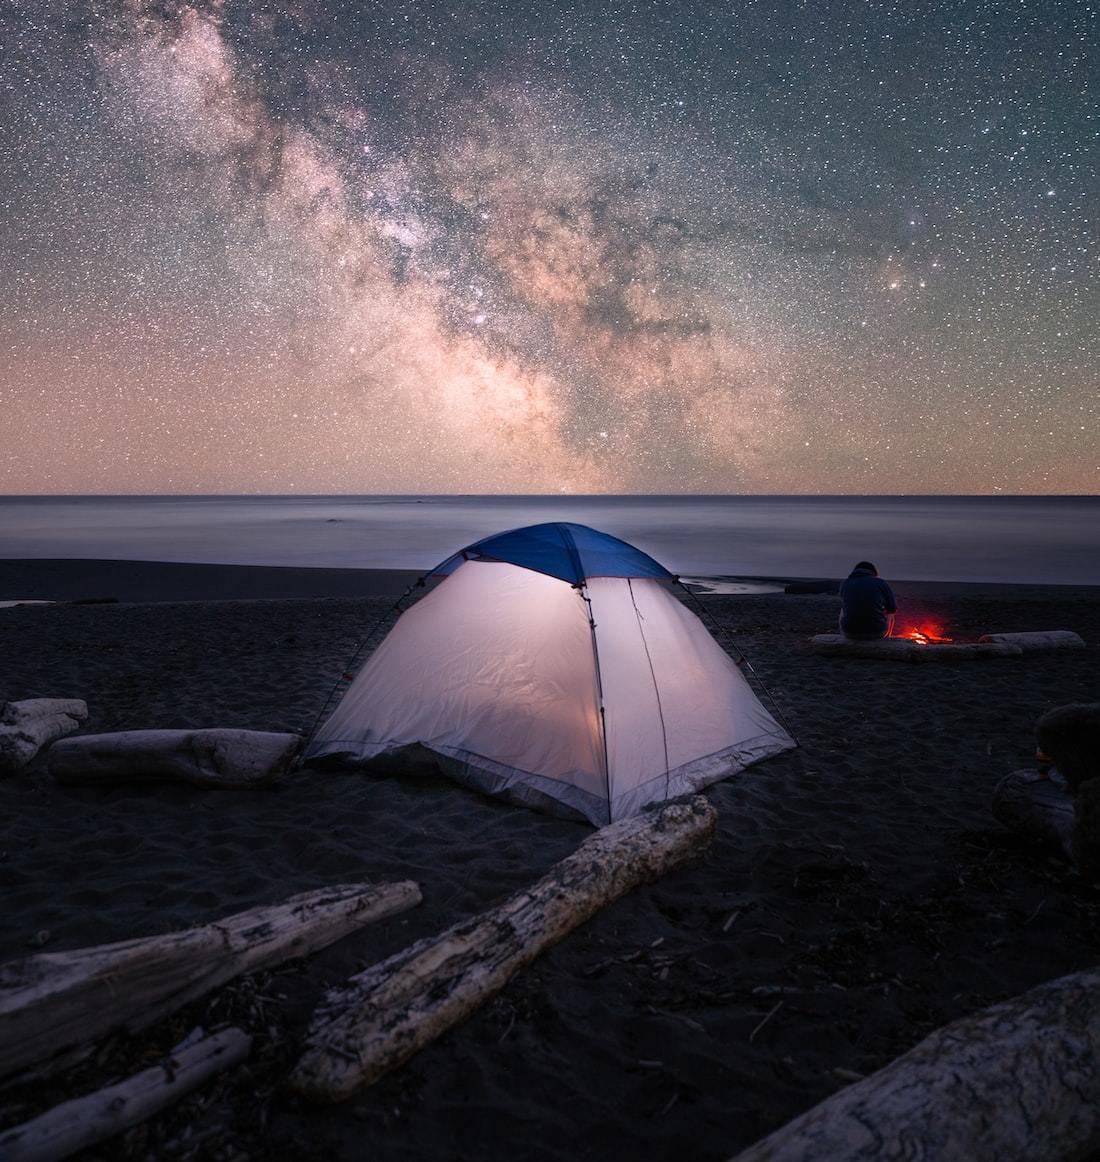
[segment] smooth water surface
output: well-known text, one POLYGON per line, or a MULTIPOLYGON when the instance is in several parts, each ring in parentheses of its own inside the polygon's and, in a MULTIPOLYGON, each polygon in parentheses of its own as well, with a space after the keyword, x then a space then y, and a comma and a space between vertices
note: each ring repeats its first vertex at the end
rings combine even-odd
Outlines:
POLYGON ((1100 497, 372 497, 0 497, 0 557, 93 558, 304 566, 428 569, 460 547, 496 531, 542 521, 567 520, 590 525, 631 541, 679 574, 763 577, 835 577, 845 574, 858 558, 874 560, 884 575, 895 579, 1100 584, 1100 497))

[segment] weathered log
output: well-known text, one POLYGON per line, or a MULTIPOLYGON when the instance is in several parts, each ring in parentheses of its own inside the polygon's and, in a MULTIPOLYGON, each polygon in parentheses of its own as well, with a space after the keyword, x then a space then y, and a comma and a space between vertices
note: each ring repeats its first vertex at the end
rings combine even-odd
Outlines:
POLYGON ((637 885, 656 878, 704 848, 713 834, 718 812, 700 796, 685 804, 674 804, 612 824, 595 833, 537 883, 490 910, 459 923, 438 936, 428 938, 351 978, 346 987, 332 992, 314 1016, 303 1055, 290 1077, 291 1087, 314 1101, 337 1102, 399 1065, 499 992, 516 972, 587 919, 637 885))
POLYGON ((54 740, 77 729, 88 718, 87 702, 75 699, 58 699, 38 698, 0 704, 0 772, 11 772, 29 763, 42 748, 54 740))
POLYGON ((302 739, 296 734, 230 729, 207 729, 199 730, 144 730, 80 736, 53 747, 48 756, 48 772, 60 782, 85 784, 132 780, 175 780, 206 788, 249 788, 262 785, 288 770, 301 748, 302 739))
POLYGON ((902 639, 888 638, 866 641, 850 639, 838 634, 820 634, 810 638, 810 644, 814 653, 826 655, 842 655, 858 657, 907 659, 918 647, 917 643, 902 639))
POLYGON ((917 663, 923 663, 954 660, 979 660, 1001 657, 1019 657, 1021 653, 1018 647, 1007 643, 932 643, 927 645, 916 644, 913 654, 906 660, 917 663))
POLYGON ((1018 646, 1024 652, 1034 652, 1051 650, 1080 649, 1086 648, 1086 643, 1076 632, 1064 630, 1051 631, 1011 632, 985 634, 978 639, 980 644, 992 643, 1018 646))
POLYGON ((923 644, 904 638, 889 638, 873 640, 850 639, 838 634, 819 634, 810 639, 813 652, 827 656, 844 656, 920 663, 1020 656, 1022 649, 1010 643, 939 643, 923 644))
POLYGON ((341 885, 297 895, 279 904, 254 908, 190 930, 66 952, 39 954, 0 966, 0 1079, 33 1066, 44 1075, 77 1058, 100 1038, 117 1029, 137 1031, 237 976, 312 953, 369 924, 417 905, 422 897, 414 882, 341 885))
POLYGON ((991 806, 994 817, 1007 828, 1035 839, 1041 839, 1062 850, 1066 857, 1072 860, 1072 839, 1075 819, 1074 801, 1063 779, 1044 777, 1035 770, 1023 769, 1012 772, 1003 778, 994 789, 991 806))
POLYGON ((238 1028, 228 1028, 172 1053, 159 1064, 97 1092, 60 1104, 39 1117, 0 1133, 0 1157, 7 1162, 53 1162, 96 1144, 142 1122, 203 1084, 210 1078, 243 1062, 250 1052, 251 1038, 238 1028))
POLYGON ((1100 1140, 1100 969, 1063 977, 939 1029, 891 1064, 837 1093, 740 1154, 734 1162, 885 1162, 896 1158, 934 1162, 1056 1162, 1079 1157, 1100 1140))

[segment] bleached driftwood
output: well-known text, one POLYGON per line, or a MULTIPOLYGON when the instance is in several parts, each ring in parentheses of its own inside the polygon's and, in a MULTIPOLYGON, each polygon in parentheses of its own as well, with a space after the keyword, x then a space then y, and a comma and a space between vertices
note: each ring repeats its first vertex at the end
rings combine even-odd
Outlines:
POLYGON ((1086 643, 1076 632, 1064 630, 1052 631, 1011 632, 986 634, 978 639, 981 644, 990 643, 1015 645, 1025 652, 1072 649, 1086 649, 1086 643))
POLYGON ((1019 833, 1044 840, 1061 849, 1068 859, 1073 859, 1074 801, 1065 783, 1059 779, 1044 778, 1036 770, 1022 769, 1005 776, 995 787, 991 804, 994 817, 1004 826, 1019 833))
POLYGON ((517 971, 586 920, 637 885, 656 878, 704 848, 713 834, 718 812, 698 796, 685 804, 674 804, 604 827, 535 884, 492 909, 458 924, 437 936, 426 939, 351 978, 346 987, 332 992, 314 1016, 303 1055, 290 1077, 291 1088, 313 1100, 337 1102, 399 1065, 495 995, 517 971))
POLYGON ((40 954, 0 966, 0 1079, 35 1066, 42 1075, 78 1058, 99 1039, 113 1030, 137 1031, 237 976, 312 953, 369 924, 417 905, 422 897, 415 882, 393 883, 341 885, 297 895, 279 904, 254 908, 190 930, 64 952, 40 954))
POLYGON ((0 1133, 0 1157, 7 1162, 54 1162, 111 1137, 142 1122, 203 1084, 210 1078, 242 1062, 250 1052, 251 1038, 238 1028, 228 1028, 178 1050, 153 1067, 89 1095, 65 1102, 32 1120, 0 1133))
POLYGON ((1081 1156, 1100 1139, 1100 970, 1094 969, 1049 982, 1024 994, 941 1028, 891 1064, 837 1093, 738 1155, 734 1162, 880 1162, 902 1158, 932 1162, 1057 1162, 1081 1156))
POLYGON ((77 729, 88 717, 87 703, 81 700, 40 698, 12 702, 0 703, 0 772, 11 772, 29 763, 43 746, 77 729))
POLYGON ((144 730, 80 736, 53 747, 48 756, 48 770, 60 782, 88 784, 129 780, 178 780, 198 787, 246 788, 261 785, 289 769, 303 742, 298 735, 234 729, 206 729, 198 730, 144 730))
POLYGON ((839 634, 819 634, 810 639, 813 652, 828 656, 845 656, 920 663, 931 662, 1020 656, 1022 652, 1019 647, 1008 643, 940 643, 922 644, 905 638, 890 638, 864 641, 847 638, 839 634))

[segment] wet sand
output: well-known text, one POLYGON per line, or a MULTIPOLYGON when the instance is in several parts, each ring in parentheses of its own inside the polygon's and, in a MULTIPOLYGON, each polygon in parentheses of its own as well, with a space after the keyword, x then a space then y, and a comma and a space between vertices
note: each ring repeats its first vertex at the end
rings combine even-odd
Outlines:
MULTIPOLYGON (((55 1085, 17 1088, 0 1101, 2 1124, 10 1124, 79 1089, 106 1083, 174 1045, 192 1026, 241 1021, 256 1038, 252 1062, 87 1158, 460 1159, 724 1159, 862 1073, 878 1068, 939 1025, 1057 975, 1095 964, 1100 950, 1100 893, 1043 850, 1002 832, 988 814, 990 790, 1003 773, 1031 763, 1034 718, 1055 704, 1097 698, 1100 678, 1100 590, 1063 587, 897 585, 903 611, 961 638, 995 630, 1076 629, 1091 645, 1084 651, 924 666, 813 656, 805 639, 835 626, 836 598, 779 594, 701 597, 707 612, 735 634, 801 745, 708 791, 721 816, 714 845, 692 864, 622 899, 521 973, 493 1003, 389 1077, 344 1106, 316 1111, 279 1091, 310 1011, 328 985, 524 886, 590 834, 589 828, 496 803, 445 781, 298 771, 267 792, 207 792, 178 788, 61 789, 36 765, 0 782, 0 960, 48 951, 169 930, 334 882, 412 877, 423 885, 423 905, 309 959, 222 989, 134 1041, 119 1037, 98 1061, 55 1085)), ((0 562, 0 597, 119 597, 118 603, 0 608, 0 698, 85 697, 91 708, 87 731, 220 725, 276 730, 308 728, 359 639, 409 579, 350 571, 72 562, 0 562)))

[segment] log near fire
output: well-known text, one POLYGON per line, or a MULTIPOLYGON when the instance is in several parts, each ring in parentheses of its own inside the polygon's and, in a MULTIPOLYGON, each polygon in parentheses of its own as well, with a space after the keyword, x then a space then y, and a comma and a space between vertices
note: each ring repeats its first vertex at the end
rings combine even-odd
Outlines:
POLYGON ((810 642, 813 652, 827 656, 841 656, 920 663, 961 660, 978 660, 992 658, 1019 657, 1023 652, 1018 645, 1006 642, 965 642, 921 641, 907 637, 894 637, 871 640, 850 639, 839 634, 818 634, 810 642))

